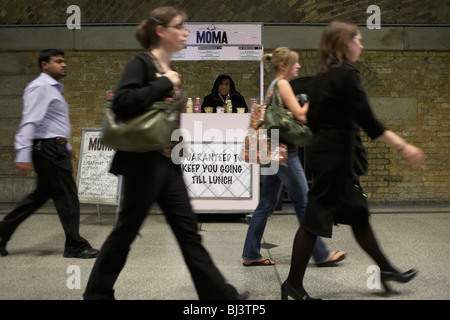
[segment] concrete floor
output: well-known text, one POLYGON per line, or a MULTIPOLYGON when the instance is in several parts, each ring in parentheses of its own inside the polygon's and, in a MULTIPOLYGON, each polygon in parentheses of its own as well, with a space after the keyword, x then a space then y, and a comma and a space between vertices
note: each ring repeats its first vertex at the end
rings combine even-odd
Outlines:
MULTIPOLYGON (((335 267, 318 268, 312 262, 306 271, 305 286, 311 296, 329 300, 450 300, 450 277, 448 270, 450 263, 450 208, 405 208, 396 211, 389 208, 374 210, 371 220, 374 229, 383 249, 395 266, 402 270, 413 268, 419 269, 418 276, 408 284, 391 284, 399 292, 386 297, 382 289, 368 288, 368 280, 372 274, 367 272, 373 262, 359 247, 354 240, 349 227, 343 225, 334 228, 333 238, 325 240, 331 250, 342 250, 348 253, 347 259, 335 267)), ((70 259, 62 258, 64 237, 57 215, 50 208, 46 211, 38 212, 23 223, 17 230, 7 247, 10 255, 0 258, 0 300, 80 300, 90 273, 94 260, 70 259), (78 273, 80 281, 78 287, 75 279, 78 273)), ((265 232, 262 254, 276 261, 276 266, 247 268, 242 266, 242 248, 248 226, 243 216, 234 214, 221 219, 202 218, 200 226, 204 244, 226 278, 241 291, 250 291, 250 300, 280 300, 280 284, 286 279, 289 269, 292 241, 298 225, 295 215, 284 209, 270 217, 265 232)), ((116 283, 116 298, 123 300, 193 300, 197 299, 190 277, 173 236, 162 214, 152 213, 146 220, 137 239, 134 243, 125 267, 116 283)), ((102 214, 100 219, 95 212, 82 213, 80 229, 82 236, 89 240, 94 247, 99 248, 111 230, 115 220, 114 212, 102 214)), ((5 215, 6 209, 0 210, 0 220, 5 215)))

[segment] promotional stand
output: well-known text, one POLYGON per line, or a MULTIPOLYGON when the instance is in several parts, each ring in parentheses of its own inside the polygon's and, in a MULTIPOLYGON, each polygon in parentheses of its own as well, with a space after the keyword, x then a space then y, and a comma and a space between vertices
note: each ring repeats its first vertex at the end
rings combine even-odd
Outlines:
MULTIPOLYGON (((246 163, 239 160, 238 156, 245 138, 250 120, 250 114, 186 114, 181 114, 181 127, 184 131, 183 136, 190 156, 183 158, 182 165, 183 173, 194 211, 204 213, 242 213, 253 212, 259 202, 259 166, 246 163)), ((248 24, 230 23, 187 23, 186 27, 189 32, 185 49, 173 55, 172 59, 182 61, 257 61, 260 69, 260 101, 263 101, 264 89, 264 72, 262 59, 263 53, 263 45, 262 24, 252 23, 248 24)))

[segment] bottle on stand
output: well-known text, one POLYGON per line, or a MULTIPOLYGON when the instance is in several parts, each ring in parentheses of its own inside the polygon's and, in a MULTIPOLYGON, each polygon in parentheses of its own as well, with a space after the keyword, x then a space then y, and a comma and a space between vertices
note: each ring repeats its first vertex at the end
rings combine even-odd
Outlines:
POLYGON ((197 97, 194 105, 194 113, 201 113, 201 104, 200 99, 201 98, 197 97))
POLYGON ((193 113, 193 103, 192 98, 188 98, 188 100, 186 106, 186 113, 193 113))
POLYGON ((227 108, 226 112, 228 113, 232 113, 233 111, 232 106, 232 102, 231 100, 227 100, 227 108))

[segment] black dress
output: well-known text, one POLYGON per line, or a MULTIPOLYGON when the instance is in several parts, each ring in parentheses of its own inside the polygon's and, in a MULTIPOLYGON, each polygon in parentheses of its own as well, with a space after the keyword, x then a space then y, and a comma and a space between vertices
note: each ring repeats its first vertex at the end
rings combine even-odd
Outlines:
POLYGON ((360 84, 359 73, 352 65, 345 63, 343 65, 330 68, 328 72, 318 74, 311 82, 309 88, 310 105, 307 117, 309 125, 313 132, 313 137, 308 149, 307 160, 312 170, 313 177, 312 186, 308 195, 308 202, 305 216, 302 222, 302 226, 314 234, 325 237, 331 237, 333 225, 339 223, 354 225, 367 223, 369 215, 366 197, 360 187, 354 171, 355 147, 356 139, 355 130, 359 130, 360 126, 372 140, 383 134, 385 128, 375 117, 369 105, 366 94, 360 84))

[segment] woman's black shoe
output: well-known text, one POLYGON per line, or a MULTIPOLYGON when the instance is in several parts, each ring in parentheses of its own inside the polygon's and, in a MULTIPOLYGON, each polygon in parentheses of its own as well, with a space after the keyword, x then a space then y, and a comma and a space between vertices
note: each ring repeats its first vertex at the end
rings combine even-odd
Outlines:
POLYGON ((233 300, 248 300, 250 296, 250 293, 247 291, 242 292, 244 293, 239 294, 239 293, 235 296, 233 300))
POLYGON ((6 249, 6 241, 0 241, 0 256, 4 256, 8 255, 8 251, 6 249))
POLYGON ((288 300, 289 296, 295 300, 319 300, 321 299, 316 299, 309 296, 305 291, 301 292, 300 292, 295 289, 286 281, 282 284, 281 289, 281 299, 284 300, 288 300))
POLYGON ((417 273, 417 271, 413 269, 412 269, 402 273, 400 272, 381 271, 380 275, 380 279, 383 286, 386 292, 388 293, 392 292, 391 288, 387 285, 387 281, 393 281, 402 283, 406 283, 413 279, 417 273))

